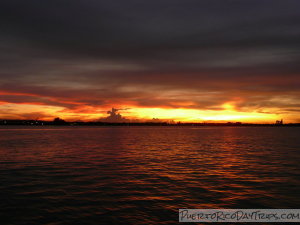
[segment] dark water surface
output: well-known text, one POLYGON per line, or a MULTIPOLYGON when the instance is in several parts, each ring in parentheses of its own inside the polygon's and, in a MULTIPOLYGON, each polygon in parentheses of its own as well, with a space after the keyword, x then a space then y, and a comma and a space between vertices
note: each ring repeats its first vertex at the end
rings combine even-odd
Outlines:
POLYGON ((0 194, 1 224, 45 224, 49 225, 66 224, 176 224, 178 220, 178 208, 300 208, 300 127, 141 127, 35 127, 0 127, 0 194))

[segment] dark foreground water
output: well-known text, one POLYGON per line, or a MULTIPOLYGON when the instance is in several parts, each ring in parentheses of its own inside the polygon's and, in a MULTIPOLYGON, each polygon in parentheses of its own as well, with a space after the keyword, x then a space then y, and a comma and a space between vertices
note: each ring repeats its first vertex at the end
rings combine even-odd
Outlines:
POLYGON ((83 127, 0 127, 0 196, 1 224, 45 224, 49 225, 66 224, 176 224, 178 220, 178 208, 300 208, 300 128, 296 127, 167 127, 101 127, 97 128, 83 127))

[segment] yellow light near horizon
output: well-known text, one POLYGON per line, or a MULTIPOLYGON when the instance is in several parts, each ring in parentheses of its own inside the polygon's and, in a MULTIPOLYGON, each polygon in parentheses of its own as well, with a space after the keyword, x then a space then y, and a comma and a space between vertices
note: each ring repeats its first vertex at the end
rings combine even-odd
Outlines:
MULTIPOLYGON (((239 122, 262 123, 273 123, 282 117, 274 113, 246 112, 240 112, 235 110, 234 104, 229 102, 222 105, 224 110, 203 110, 179 108, 178 109, 156 108, 133 108, 130 106, 119 106, 122 108, 130 108, 132 109, 121 111, 122 116, 133 121, 136 120, 141 121, 150 120, 154 118, 162 120, 173 120, 176 122, 219 122, 239 122)), ((67 109, 63 107, 45 105, 23 104, 15 104, 9 103, 0 105, 0 114, 1 118, 28 119, 53 120, 56 116, 68 121, 95 121, 108 116, 103 110, 102 108, 89 108, 85 111, 67 109), (1 114, 1 112, 14 110, 12 115, 7 118, 7 114, 1 114)))
POLYGON ((219 121, 250 122, 262 122, 260 123, 266 122, 273 123, 279 117, 275 114, 254 112, 240 112, 233 110, 234 106, 226 103, 227 104, 222 106, 227 110, 207 110, 185 109, 173 109, 151 108, 137 108, 132 110, 130 114, 136 117, 147 119, 158 118, 164 120, 173 119, 174 121, 191 122, 219 121))
POLYGON ((200 119, 198 110, 190 109, 173 109, 153 108, 136 108, 131 110, 130 109, 130 114, 134 117, 144 119, 149 119, 156 118, 164 120, 170 120, 172 119, 176 121, 199 121, 200 119))
POLYGON ((201 117, 205 120, 212 121, 226 121, 245 122, 274 122, 278 117, 277 115, 260 113, 252 112, 240 112, 226 111, 222 111, 222 113, 218 115, 210 115, 201 117))
POLYGON ((232 103, 228 102, 226 103, 225 103, 221 106, 225 109, 223 110, 234 110, 234 105, 232 103))

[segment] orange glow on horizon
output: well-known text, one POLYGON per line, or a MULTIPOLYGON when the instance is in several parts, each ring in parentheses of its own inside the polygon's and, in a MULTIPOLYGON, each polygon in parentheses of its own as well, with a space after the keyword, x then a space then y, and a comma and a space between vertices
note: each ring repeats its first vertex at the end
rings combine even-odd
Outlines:
MULTIPOLYGON (((258 123, 272 123, 282 118, 288 122, 297 122, 297 116, 291 113, 282 115, 279 108, 267 108, 263 111, 247 110, 240 111, 235 105, 240 102, 240 98, 233 101, 228 101, 221 104, 215 109, 193 109, 187 107, 193 103, 191 102, 182 102, 181 107, 175 108, 151 107, 141 107, 133 104, 135 102, 129 102, 125 105, 120 103, 112 105, 117 108, 127 109, 119 111, 122 116, 132 121, 140 121, 142 122, 152 120, 153 118, 158 119, 163 121, 172 120, 176 122, 235 122, 258 123)), ((109 103, 105 107, 88 105, 74 101, 61 100, 57 103, 69 103, 75 107, 73 108, 69 108, 62 106, 47 105, 46 103, 28 103, 24 102, 20 103, 11 103, 3 101, 0 101, 0 119, 28 119, 51 120, 56 117, 59 117, 68 121, 97 121, 108 116, 107 112, 111 107, 109 103)), ((1 94, 7 94, 5 91, 1 94)), ((18 93, 14 93, 14 95, 19 95, 18 93)))
MULTIPOLYGON (((245 112, 240 112, 235 110, 233 105, 229 103, 222 104, 223 110, 204 110, 180 108, 175 109, 163 108, 131 108, 128 106, 123 106, 119 108, 130 108, 120 112, 122 116, 130 120, 146 121, 155 118, 165 121, 166 120, 173 120, 176 122, 203 122, 207 121, 212 122, 239 122, 262 123, 274 123, 274 121, 281 118, 280 115, 273 113, 245 112)), ((1 106, 2 109, 9 109, 13 108, 15 116, 11 115, 9 117, 5 114, 1 113, 5 110, 0 111, 1 119, 30 119, 51 120, 56 117, 62 118, 68 121, 94 121, 107 117, 106 110, 110 109, 85 108, 78 110, 68 110, 63 107, 42 105, 4 103, 1 106)))
POLYGON ((137 117, 147 119, 157 118, 159 119, 166 120, 171 119, 177 122, 179 121, 186 122, 202 122, 209 121, 222 122, 226 121, 227 122, 231 121, 237 122, 268 123, 272 123, 280 117, 275 114, 270 114, 254 112, 240 112, 233 110, 233 105, 226 105, 226 109, 222 110, 208 110, 186 109, 173 109, 151 108, 140 108, 134 109, 132 113, 137 117))

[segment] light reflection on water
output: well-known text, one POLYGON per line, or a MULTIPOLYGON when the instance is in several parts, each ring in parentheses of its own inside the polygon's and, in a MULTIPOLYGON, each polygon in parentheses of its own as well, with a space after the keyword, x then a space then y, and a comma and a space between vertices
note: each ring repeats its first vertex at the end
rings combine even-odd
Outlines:
POLYGON ((3 212, 1 220, 10 224, 158 224, 177 224, 179 208, 300 208, 299 189, 300 168, 299 164, 300 128, 294 127, 136 127, 48 127, 44 129, 23 127, 0 127, 0 174, 1 208, 3 212))

